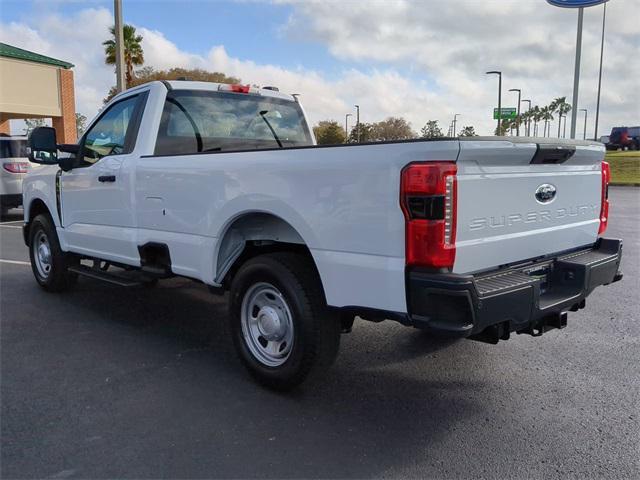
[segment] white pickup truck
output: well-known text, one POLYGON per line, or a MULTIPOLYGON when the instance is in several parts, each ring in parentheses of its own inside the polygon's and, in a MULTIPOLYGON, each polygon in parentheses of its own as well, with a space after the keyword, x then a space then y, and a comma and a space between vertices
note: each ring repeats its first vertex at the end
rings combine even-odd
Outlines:
POLYGON ((69 288, 80 274, 125 286, 153 284, 159 279, 181 275, 209 285, 214 293, 228 293, 231 330, 241 360, 259 381, 273 388, 288 389, 302 382, 309 373, 330 365, 337 354, 341 332, 349 332, 355 317, 376 321, 390 319, 418 328, 495 343, 515 333, 540 334, 566 325, 567 312, 581 309, 593 288, 620 280, 621 240, 601 238, 607 226, 609 172, 601 143, 536 138, 470 137, 317 147, 298 99, 274 89, 184 81, 151 82, 119 94, 106 105, 77 145, 57 145, 53 128, 37 128, 29 138, 30 160, 53 165, 30 174, 24 182, 24 236, 36 281, 48 292, 69 288))

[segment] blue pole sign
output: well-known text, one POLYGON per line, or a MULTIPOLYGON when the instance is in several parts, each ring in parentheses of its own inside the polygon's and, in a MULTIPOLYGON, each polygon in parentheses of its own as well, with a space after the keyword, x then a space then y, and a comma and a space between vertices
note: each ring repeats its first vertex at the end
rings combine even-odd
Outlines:
POLYGON ((545 0, 550 4, 554 6, 566 8, 584 8, 594 6, 599 4, 604 3, 609 0, 545 0))

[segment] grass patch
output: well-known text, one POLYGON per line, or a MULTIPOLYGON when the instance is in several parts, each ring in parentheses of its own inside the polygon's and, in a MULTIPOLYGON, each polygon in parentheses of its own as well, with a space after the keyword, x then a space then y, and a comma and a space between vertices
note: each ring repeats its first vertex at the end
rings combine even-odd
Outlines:
POLYGON ((627 184, 640 184, 640 152, 634 151, 627 151, 625 152, 615 152, 607 153, 605 159, 610 165, 611 171, 612 183, 627 184))

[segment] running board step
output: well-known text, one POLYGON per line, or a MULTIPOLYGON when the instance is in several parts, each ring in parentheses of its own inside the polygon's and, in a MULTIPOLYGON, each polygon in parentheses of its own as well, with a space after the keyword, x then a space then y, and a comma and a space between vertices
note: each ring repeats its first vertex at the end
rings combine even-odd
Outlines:
POLYGON ((113 284, 124 287, 130 287, 139 286, 144 283, 140 280, 132 278, 128 278, 92 268, 84 265, 80 265, 78 266, 74 266, 68 267, 68 270, 77 274, 98 280, 104 281, 113 284))

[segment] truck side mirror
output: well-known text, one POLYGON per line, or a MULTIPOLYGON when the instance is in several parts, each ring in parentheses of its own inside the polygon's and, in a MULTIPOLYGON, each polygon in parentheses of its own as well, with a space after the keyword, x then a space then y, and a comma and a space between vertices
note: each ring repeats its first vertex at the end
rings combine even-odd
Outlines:
POLYGON ((44 127, 37 127, 30 133, 27 144, 29 149, 29 160, 35 163, 51 165, 54 164, 58 164, 56 133, 55 128, 43 126, 44 127))

